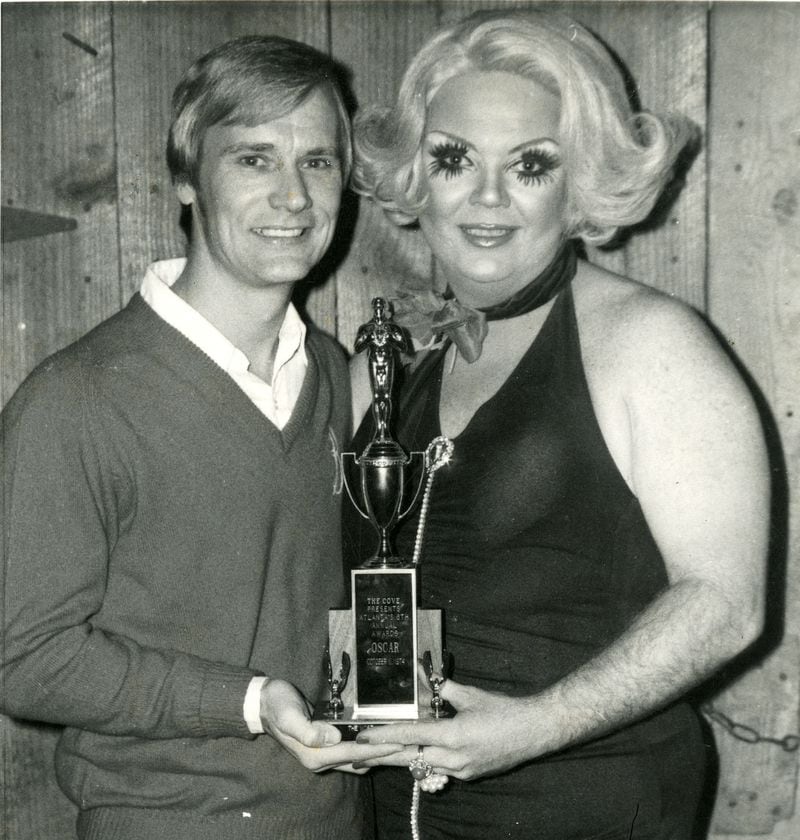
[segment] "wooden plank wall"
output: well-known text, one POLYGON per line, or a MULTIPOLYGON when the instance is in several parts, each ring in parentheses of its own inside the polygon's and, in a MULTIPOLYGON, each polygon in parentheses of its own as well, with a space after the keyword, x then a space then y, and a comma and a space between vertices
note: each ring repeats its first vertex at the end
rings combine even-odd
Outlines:
MULTIPOLYGON (((800 183, 800 7, 796 4, 727 4, 711 17, 710 64, 713 80, 709 117, 709 238, 708 313, 760 391, 775 473, 773 546, 766 650, 780 642, 757 668, 744 675, 717 703, 730 716, 774 737, 799 732, 798 697, 800 646, 800 511, 797 501, 800 479, 800 221, 798 210, 800 183)), ((797 801, 798 753, 788 753, 768 743, 748 745, 717 733, 722 771, 714 823, 721 833, 756 834, 770 831, 782 840, 800 837, 800 805, 797 801)))
MULTIPOLYGON (((2 205, 76 218, 76 230, 3 244, 1 402, 5 402, 33 365, 118 309, 135 289, 148 262, 182 253, 183 239, 163 157, 171 92, 185 66, 212 45, 243 33, 270 32, 300 39, 331 52, 353 70, 353 88, 360 105, 391 101, 406 63, 432 30, 477 8, 533 4, 453 0, 362 2, 321 0, 317 2, 4 4, 2 10, 2 205)), ((708 313, 761 390, 777 471, 772 617, 764 662, 754 662, 734 686, 713 701, 721 710, 772 736, 798 731, 797 639, 800 634, 800 560, 795 509, 789 522, 789 490, 800 487, 800 434, 798 430, 800 283, 798 212, 800 137, 800 6, 792 4, 608 3, 558 3, 592 28, 614 49, 636 82, 643 107, 686 112, 710 138, 687 172, 683 187, 652 223, 618 249, 593 252, 592 258, 606 266, 662 288, 708 313)), ((310 316, 349 345, 374 293, 390 291, 408 271, 422 276, 431 271, 430 253, 417 233, 392 227, 371 205, 349 201, 328 277, 304 294, 310 316)), ((745 744, 714 728, 722 763, 712 830, 724 840, 770 833, 777 840, 800 836, 800 821, 795 804, 798 756, 768 744, 745 744)), ((56 730, 1 718, 3 825, 8 840, 70 840, 74 813, 56 787, 51 767, 56 730)))

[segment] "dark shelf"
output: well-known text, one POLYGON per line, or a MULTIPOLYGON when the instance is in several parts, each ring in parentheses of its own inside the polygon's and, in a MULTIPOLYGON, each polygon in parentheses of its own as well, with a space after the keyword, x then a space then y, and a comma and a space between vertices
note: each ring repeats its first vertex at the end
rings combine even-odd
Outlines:
POLYGON ((2 241, 7 242, 72 230, 77 227, 76 219, 20 209, 14 207, 2 206, 2 241))

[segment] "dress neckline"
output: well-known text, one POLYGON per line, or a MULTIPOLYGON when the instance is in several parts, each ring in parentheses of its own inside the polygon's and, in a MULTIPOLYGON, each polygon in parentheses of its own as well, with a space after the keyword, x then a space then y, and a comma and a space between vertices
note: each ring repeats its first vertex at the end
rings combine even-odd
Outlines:
MULTIPOLYGON (((453 442, 457 441, 470 431, 481 414, 489 410, 495 402, 504 398, 511 382, 516 378, 519 371, 530 362, 531 357, 540 353, 545 342, 551 339, 554 321, 564 306, 572 306, 572 289, 569 281, 556 296, 551 307, 540 328, 518 361, 498 388, 488 399, 481 403, 458 434, 450 437, 453 442)), ((435 380, 430 398, 435 400, 434 407, 435 427, 437 436, 442 434, 441 411, 441 396, 445 358, 449 344, 430 353, 434 358, 424 359, 412 378, 412 383, 408 396, 409 400, 413 395, 431 376, 435 376, 435 380)))

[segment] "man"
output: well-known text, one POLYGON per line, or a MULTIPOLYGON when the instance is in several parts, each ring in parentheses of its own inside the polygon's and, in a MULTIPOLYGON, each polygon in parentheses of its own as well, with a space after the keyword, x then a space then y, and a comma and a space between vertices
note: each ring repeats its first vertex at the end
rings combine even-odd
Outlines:
POLYGON ((290 302, 292 288, 319 261, 331 240, 350 161, 349 123, 330 60, 308 46, 278 38, 248 37, 223 44, 196 62, 176 88, 167 157, 179 197, 192 213, 188 259, 154 263, 128 307, 40 366, 21 387, 3 414, 5 593, 2 708, 7 714, 66 725, 55 757, 59 783, 79 808, 80 838, 211 840, 247 838, 357 838, 361 829, 352 775, 314 773, 387 751, 342 743, 335 727, 309 721, 305 697, 314 699, 320 689, 328 609, 343 598, 339 535, 340 490, 335 454, 350 422, 346 366, 334 342, 302 322, 290 302))

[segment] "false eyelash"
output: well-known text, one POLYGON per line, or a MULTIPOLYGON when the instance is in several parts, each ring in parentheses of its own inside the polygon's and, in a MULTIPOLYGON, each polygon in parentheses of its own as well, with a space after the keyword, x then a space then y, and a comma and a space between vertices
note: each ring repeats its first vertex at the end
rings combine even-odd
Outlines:
POLYGON ((448 141, 438 143, 432 148, 430 153, 434 156, 442 156, 447 154, 454 153, 465 155, 468 150, 467 145, 461 142, 452 142, 448 141))
POLYGON ((448 163, 447 158, 452 155, 457 155, 461 157, 465 157, 468 150, 466 145, 462 143, 444 142, 436 145, 430 150, 430 154, 433 159, 428 166, 429 173, 433 178, 443 172, 446 180, 456 176, 461 172, 462 168, 461 164, 452 163, 448 163))
POLYGON ((560 166, 560 159, 553 153, 541 148, 535 148, 524 151, 518 160, 511 164, 511 168, 522 163, 532 162, 538 165, 540 170, 532 172, 516 171, 515 173, 518 181, 527 185, 540 183, 552 177, 552 171, 560 166))

